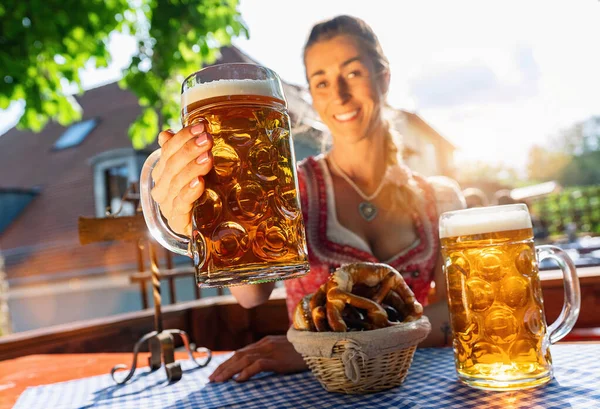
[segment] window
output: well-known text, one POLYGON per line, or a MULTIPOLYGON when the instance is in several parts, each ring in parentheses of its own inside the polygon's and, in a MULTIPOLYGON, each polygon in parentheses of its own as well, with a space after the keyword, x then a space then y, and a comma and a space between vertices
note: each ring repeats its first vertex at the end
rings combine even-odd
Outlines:
POLYGON ((129 171, 128 163, 124 163, 111 167, 104 170, 104 182, 106 191, 104 199, 105 201, 104 208, 111 213, 114 214, 118 212, 120 216, 133 215, 135 211, 134 203, 122 200, 130 184, 129 171))
POLYGON ((0 234, 20 215, 27 206, 38 194, 40 190, 34 189, 14 189, 0 188, 0 234))
POLYGON ((97 217, 106 217, 107 211, 113 214, 119 212, 119 216, 134 215, 136 203, 128 201, 123 202, 122 199, 128 188, 134 183, 138 182, 142 164, 147 156, 147 153, 136 151, 131 148, 122 148, 104 152, 91 159, 94 175, 94 192, 97 217))
POLYGON ((68 128, 65 131, 57 140, 54 144, 53 149, 56 150, 61 150, 73 147, 81 144, 88 134, 97 126, 98 120, 96 119, 91 119, 82 121, 72 125, 68 128))

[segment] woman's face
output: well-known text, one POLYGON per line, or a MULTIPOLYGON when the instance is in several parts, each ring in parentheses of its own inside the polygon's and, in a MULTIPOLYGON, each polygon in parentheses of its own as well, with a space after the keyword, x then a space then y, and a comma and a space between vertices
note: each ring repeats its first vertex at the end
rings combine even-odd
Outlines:
POLYGON ((340 35, 328 40, 320 41, 309 47, 305 54, 305 62, 310 91, 313 99, 313 106, 334 136, 349 142, 356 142, 368 137, 382 124, 381 111, 388 78, 387 74, 376 75, 374 63, 361 49, 356 39, 346 35, 340 35))

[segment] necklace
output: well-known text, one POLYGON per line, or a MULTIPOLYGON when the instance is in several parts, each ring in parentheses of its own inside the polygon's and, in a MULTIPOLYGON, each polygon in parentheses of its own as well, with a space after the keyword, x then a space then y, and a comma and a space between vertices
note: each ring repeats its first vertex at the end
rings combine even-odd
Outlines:
POLYGON ((359 214, 368 222, 372 221, 377 216, 378 210, 376 206, 371 202, 381 193, 386 181, 386 177, 383 177, 375 191, 370 195, 366 195, 351 179, 337 164, 331 155, 328 155, 333 168, 355 191, 363 200, 358 207, 359 214))

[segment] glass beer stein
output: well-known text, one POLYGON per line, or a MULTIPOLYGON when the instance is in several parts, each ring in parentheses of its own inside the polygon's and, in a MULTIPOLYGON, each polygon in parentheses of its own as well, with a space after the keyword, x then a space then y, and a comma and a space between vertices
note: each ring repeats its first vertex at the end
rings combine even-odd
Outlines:
POLYGON ((153 184, 151 173, 160 156, 160 149, 151 154, 144 165, 140 181, 141 198, 144 216, 152 236, 162 245, 173 252, 191 257, 195 267, 197 284, 204 287, 239 285, 299 277, 308 271, 307 253, 302 215, 300 208, 294 152, 288 113, 281 83, 278 77, 272 70, 254 64, 224 64, 208 67, 193 74, 183 81, 181 99, 181 120, 184 127, 203 121, 214 138, 212 153, 214 167, 205 178, 205 191, 194 205, 192 213, 192 237, 181 237, 168 228, 150 194, 153 184))
POLYGON ((466 384, 484 389, 511 390, 531 387, 548 382, 552 376, 552 362, 549 346, 564 337, 572 328, 578 317, 580 305, 579 281, 572 260, 560 248, 552 246, 534 246, 532 222, 525 204, 516 204, 455 211, 442 214, 439 226, 453 336, 453 345, 458 378, 466 384), (554 259, 563 271, 565 287, 565 300, 562 312, 553 325, 547 326, 544 313, 541 284, 538 272, 538 261, 546 258, 554 259))

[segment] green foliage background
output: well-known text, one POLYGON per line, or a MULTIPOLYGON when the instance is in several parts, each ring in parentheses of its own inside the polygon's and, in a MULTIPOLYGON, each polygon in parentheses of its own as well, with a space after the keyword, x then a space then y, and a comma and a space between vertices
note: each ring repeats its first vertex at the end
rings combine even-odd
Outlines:
POLYGON ((596 234, 600 234, 600 186, 574 186, 563 189, 562 191, 536 200, 532 203, 532 210, 537 214, 545 221, 549 233, 553 235, 560 235, 564 234, 567 224, 571 223, 575 223, 579 232, 596 234))
MULTIPOLYGON (((563 186, 574 187, 600 185, 600 133, 584 133, 584 122, 582 121, 558 132, 546 147, 535 145, 529 151, 527 167, 527 175, 530 182, 535 183, 556 180, 563 186)), ((591 117, 587 121, 600 123, 600 117, 591 117)))
POLYGON ((134 36, 139 48, 129 66, 125 68, 120 85, 136 94, 144 110, 128 130, 134 148, 140 149, 154 141, 162 123, 176 123, 179 115, 179 86, 185 76, 197 70, 205 64, 214 62, 219 48, 230 43, 232 37, 249 34, 237 9, 238 0, 31 0, 27 1, 5 0, 0 5, 0 109, 6 109, 12 101, 25 100, 25 111, 17 126, 21 129, 41 130, 51 119, 65 126, 81 118, 81 111, 74 98, 63 91, 68 85, 75 85, 83 92, 79 71, 90 61, 97 67, 107 67, 111 60, 107 47, 110 32, 118 32, 134 36))

